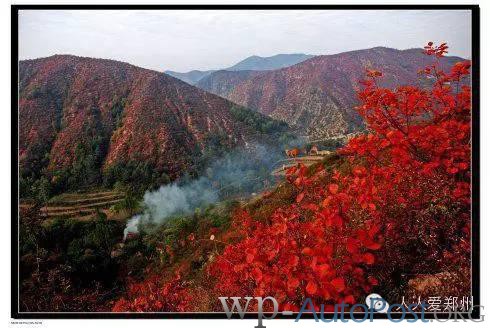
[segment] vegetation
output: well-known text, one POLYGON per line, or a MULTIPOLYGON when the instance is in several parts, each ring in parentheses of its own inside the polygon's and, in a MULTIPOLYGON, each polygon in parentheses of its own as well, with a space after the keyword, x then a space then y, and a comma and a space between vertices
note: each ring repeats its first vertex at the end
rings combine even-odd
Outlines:
POLYGON ((201 167, 204 168, 212 163, 217 159, 221 158, 232 150, 232 146, 228 137, 224 132, 220 133, 209 133, 205 136, 204 143, 206 146, 203 151, 202 156, 201 167))
POLYGON ((143 195, 144 192, 149 189, 154 189, 170 182, 169 176, 165 173, 161 173, 154 169, 150 163, 143 161, 128 161, 126 162, 117 162, 106 169, 104 173, 104 186, 109 188, 114 187, 118 187, 125 189, 130 189, 132 193, 139 195, 143 195))
POLYGON ((252 127, 256 130, 261 132, 265 134, 270 134, 277 133, 281 131, 287 131, 288 127, 286 123, 269 118, 260 113, 253 111, 237 105, 233 105, 230 110, 234 118, 238 121, 247 123, 248 126, 252 127))
MULTIPOLYGON (((20 184, 20 194, 21 198, 31 198, 42 202, 46 202, 50 196, 71 190, 79 190, 84 188, 97 186, 101 184, 102 180, 102 175, 100 169, 107 150, 105 139, 99 135, 95 135, 89 142, 80 141, 77 145, 74 152, 74 160, 70 167, 53 172, 48 172, 47 167, 49 160, 49 154, 46 155, 41 168, 37 167, 33 169, 21 169, 20 184)), ((87 124, 86 129, 91 129, 87 124)))
MULTIPOLYGON (((176 178, 164 170, 155 168, 149 161, 141 160, 118 161, 102 170, 103 162, 107 151, 106 138, 95 134, 91 142, 79 142, 75 150, 75 159, 69 168, 48 173, 46 169, 40 169, 42 174, 21 176, 20 181, 20 192, 21 198, 30 198, 44 203, 52 196, 68 191, 74 191, 103 186, 107 188, 117 188, 129 191, 138 197, 142 196, 145 191, 155 189, 172 181, 176 178)), ((206 145, 203 150, 194 150, 195 161, 188 167, 182 177, 194 178, 203 174, 205 170, 219 162, 226 162, 233 156, 235 145, 225 133, 209 132, 202 141, 206 145)), ((266 140, 263 142, 277 148, 294 137, 289 133, 287 124, 267 118, 261 114, 236 106, 231 109, 236 119, 249 125, 250 129, 272 136, 270 140, 266 140)), ((121 109, 124 104, 124 99, 120 102, 116 102, 111 111, 114 120, 120 121, 122 113, 121 109)), ((44 166, 50 161, 48 156, 44 166)))
POLYGON ((31 177, 25 177, 21 176, 19 179, 19 191, 22 198, 28 198, 33 200, 40 204, 46 203, 49 199, 52 193, 52 186, 47 177, 43 176, 38 179, 35 179, 31 177))
MULTIPOLYGON (((222 311, 217 296, 273 296, 280 302, 280 310, 297 310, 307 296, 316 304, 326 304, 328 311, 337 303, 361 303, 369 293, 377 292, 386 297, 389 304, 399 302, 401 298, 414 296, 417 285, 434 278, 444 282, 428 286, 423 292, 437 292, 437 296, 469 296, 471 200, 471 90, 464 81, 469 75, 470 61, 455 64, 450 72, 444 72, 436 65, 423 68, 420 76, 436 76, 432 87, 403 86, 393 90, 379 87, 377 81, 384 73, 369 69, 359 96, 361 104, 357 109, 367 125, 367 133, 351 138, 344 147, 310 167, 299 164, 290 168, 281 184, 245 202, 227 201, 196 210, 193 214, 170 217, 161 225, 140 226, 140 234, 130 236, 123 242, 124 223, 110 220, 98 209, 95 220, 83 221, 71 219, 44 220, 37 206, 22 209, 20 231, 21 310, 30 311, 222 311)), ((125 191, 124 199, 113 206, 114 211, 127 211, 130 216, 140 210, 138 200, 146 188, 168 182, 169 176, 153 170, 145 161, 116 163, 102 174, 93 170, 103 148, 102 140, 94 139, 93 143, 81 145, 72 168, 59 179, 77 184, 85 175, 87 184, 102 180, 108 186, 125 191)), ((30 176, 20 183, 22 189, 44 202, 52 192, 53 182, 30 176)), ((284 126, 234 107, 234 115, 266 134, 281 130, 284 126)), ((228 137, 215 134, 206 136, 210 145, 209 158, 226 153, 228 137)), ((429 43, 425 48, 428 55, 440 58, 447 52, 447 46, 429 43)), ((219 165, 204 173, 214 181, 225 181, 224 165, 219 165)), ((245 166, 241 188, 247 188, 249 183, 266 185, 260 173, 257 181, 250 180, 245 166)), ((227 186, 216 185, 222 191, 227 186)))
POLYGON ((261 132, 262 134, 269 135, 274 143, 281 145, 287 144, 289 141, 293 140, 294 136, 289 132, 289 127, 287 123, 270 118, 258 112, 250 110, 244 107, 236 105, 233 105, 230 110, 233 116, 237 121, 246 123, 250 127, 257 131, 261 132))
MULTIPOLYGON (((383 73, 373 70, 368 71, 363 90, 359 94, 362 104, 358 109, 368 125, 368 134, 355 137, 333 157, 310 169, 302 165, 290 169, 287 174, 287 187, 282 186, 253 206, 235 211, 229 231, 217 233, 210 228, 207 236, 216 248, 208 251, 208 259, 196 268, 183 261, 173 268, 173 274, 157 269, 148 274, 144 281, 130 285, 128 293, 115 304, 113 311, 172 311, 219 310, 216 295, 255 296, 274 296, 280 303, 280 310, 297 310, 305 297, 311 297, 316 304, 326 304, 328 310, 340 302, 351 304, 362 302, 368 293, 379 291, 391 302, 397 302, 409 293, 406 288, 409 278, 423 274, 451 275, 452 279, 451 293, 442 296, 468 296, 471 282, 466 274, 470 264, 470 217, 471 89, 462 81, 469 73, 470 62, 460 62, 447 74, 435 65, 426 68, 420 73, 439 77, 430 90, 407 86, 391 90, 378 87, 376 81, 383 73)), ((197 242, 195 233, 190 227, 180 230, 188 232, 188 236, 180 236, 173 242, 192 249, 197 242)), ((442 57, 446 51, 446 44, 436 47, 431 43, 425 48, 428 55, 442 57)), ((161 250, 170 260, 174 252, 172 248, 161 250)))
POLYGON ((177 216, 169 219, 162 225, 151 231, 145 229, 139 234, 122 243, 124 223, 108 220, 102 212, 96 220, 82 221, 71 219, 55 220, 49 223, 39 216, 39 209, 31 208, 21 213, 20 236, 20 251, 21 309, 28 311, 107 311, 111 309, 115 300, 124 292, 127 282, 136 282, 146 278, 149 266, 155 270, 169 270, 169 275, 176 264, 188 261, 190 266, 199 267, 208 260, 202 256, 214 246, 210 244, 203 248, 189 248, 181 241, 193 233, 197 241, 210 231, 220 232, 229 229, 231 213, 239 204, 230 201, 212 205, 189 216, 177 216))
POLYGON ((122 121, 124 113, 124 108, 126 105, 126 98, 121 98, 121 99, 114 101, 112 106, 110 110, 110 113, 114 123, 115 123, 116 128, 120 128, 122 125, 122 121))
POLYGON ((20 233, 20 279, 21 307, 22 311, 102 311, 108 309, 107 300, 113 297, 122 291, 120 287, 122 283, 118 276, 120 264, 117 259, 112 257, 111 253, 116 244, 120 242, 124 226, 121 222, 107 220, 101 212, 96 220, 85 222, 77 220, 56 220, 50 223, 45 222, 43 218, 39 216, 39 209, 32 208, 21 212, 20 233))

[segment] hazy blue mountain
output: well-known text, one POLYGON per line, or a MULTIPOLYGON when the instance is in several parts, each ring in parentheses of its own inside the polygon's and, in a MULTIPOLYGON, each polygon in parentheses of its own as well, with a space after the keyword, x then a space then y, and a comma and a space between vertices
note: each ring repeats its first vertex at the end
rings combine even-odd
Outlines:
MULTIPOLYGON (((304 61, 315 56, 311 55, 301 54, 279 54, 269 57, 251 56, 230 67, 224 69, 221 71, 258 71, 271 70, 288 67, 304 61)), ((218 70, 209 70, 205 71, 193 70, 185 73, 172 71, 165 71, 165 73, 192 85, 194 85, 204 78, 217 71, 218 70)))
POLYGON ((315 56, 311 55, 301 54, 279 54, 274 56, 268 57, 252 56, 245 59, 231 67, 225 70, 231 71, 252 70, 272 70, 291 66, 304 61, 315 56))

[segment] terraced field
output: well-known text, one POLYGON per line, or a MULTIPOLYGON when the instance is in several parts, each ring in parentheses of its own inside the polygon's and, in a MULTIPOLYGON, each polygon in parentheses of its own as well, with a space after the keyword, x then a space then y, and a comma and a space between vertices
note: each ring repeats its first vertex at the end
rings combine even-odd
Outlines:
POLYGON ((63 194, 53 197, 45 206, 41 208, 41 212, 47 219, 58 218, 74 218, 82 220, 89 220, 95 217, 98 210, 109 216, 113 214, 110 210, 111 206, 120 203, 124 198, 124 194, 116 191, 100 191, 102 192, 84 193, 71 193, 63 194))

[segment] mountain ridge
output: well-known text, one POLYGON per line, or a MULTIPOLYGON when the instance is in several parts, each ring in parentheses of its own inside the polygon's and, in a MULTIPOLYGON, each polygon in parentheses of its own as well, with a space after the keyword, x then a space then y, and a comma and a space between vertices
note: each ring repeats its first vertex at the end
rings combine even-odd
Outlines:
POLYGON ((219 71, 237 71, 248 70, 246 71, 255 70, 272 70, 290 66, 298 63, 313 57, 313 55, 309 55, 298 53, 293 54, 281 54, 265 57, 254 55, 250 56, 227 68, 215 70, 194 70, 187 72, 165 71, 164 73, 173 76, 193 85, 197 84, 199 81, 213 73, 219 71))
MULTIPOLYGON (((366 69, 375 69, 384 73, 380 81, 385 86, 390 88, 405 84, 419 83, 419 77, 415 72, 424 67, 434 63, 434 59, 423 54, 423 50, 417 48, 402 50, 385 47, 375 47, 368 49, 354 50, 337 54, 316 56, 297 64, 288 67, 256 74, 250 77, 240 77, 234 72, 211 74, 196 85, 241 105, 258 111, 273 118, 286 122, 291 126, 304 131, 305 135, 315 138, 327 138, 345 135, 362 129, 363 123, 354 108, 357 104, 357 91, 361 86, 359 82, 365 78, 366 69)), ((454 63, 464 59, 457 57, 446 57, 439 59, 446 70, 454 63)))
MULTIPOLYGON (((19 159, 22 175, 34 179, 41 177, 34 172, 41 172, 57 185, 70 185, 100 183, 103 173, 122 166, 135 165, 150 175, 158 174, 154 181, 176 178, 185 172, 192 172, 206 152, 213 147, 227 149, 253 142, 268 133, 257 129, 262 123, 275 122, 266 117, 242 108, 240 114, 253 116, 255 127, 237 118, 236 104, 165 74, 118 61, 68 55, 58 55, 45 58, 21 61, 19 65, 19 159), (94 173, 93 179, 83 177, 94 173), (80 181, 73 180, 77 174, 80 181), (65 181, 72 179, 72 183, 65 181)), ((285 129, 286 125, 272 123, 273 128, 285 129)))

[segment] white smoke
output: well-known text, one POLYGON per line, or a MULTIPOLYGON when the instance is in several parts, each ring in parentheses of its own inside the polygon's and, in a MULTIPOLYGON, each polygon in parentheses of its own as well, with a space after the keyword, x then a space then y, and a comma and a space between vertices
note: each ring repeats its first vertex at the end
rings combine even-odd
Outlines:
POLYGON ((207 205, 218 201, 219 197, 217 191, 212 189, 210 181, 207 177, 202 177, 180 187, 176 182, 169 185, 161 186, 158 190, 146 192, 143 199, 144 205, 144 213, 132 217, 128 222, 124 232, 124 240, 129 232, 138 232, 139 226, 151 223, 158 225, 164 222, 168 217, 179 214, 187 214, 191 213, 198 207, 207 205))
POLYGON ((140 221, 141 217, 141 215, 135 215, 128 221, 125 229, 124 230, 124 240, 126 240, 128 233, 137 233, 138 231, 138 225, 140 221))
POLYGON ((193 213, 197 208, 208 205, 232 196, 249 194, 268 187, 273 179, 270 175, 273 167, 280 159, 284 158, 282 147, 270 147, 255 144, 250 146, 245 150, 239 150, 229 153, 218 159, 204 171, 203 176, 196 180, 181 180, 168 185, 162 186, 157 191, 147 191, 144 196, 143 203, 144 213, 131 217, 123 234, 125 239, 129 232, 137 232, 141 229, 152 224, 157 226, 162 224, 171 216, 193 213))

